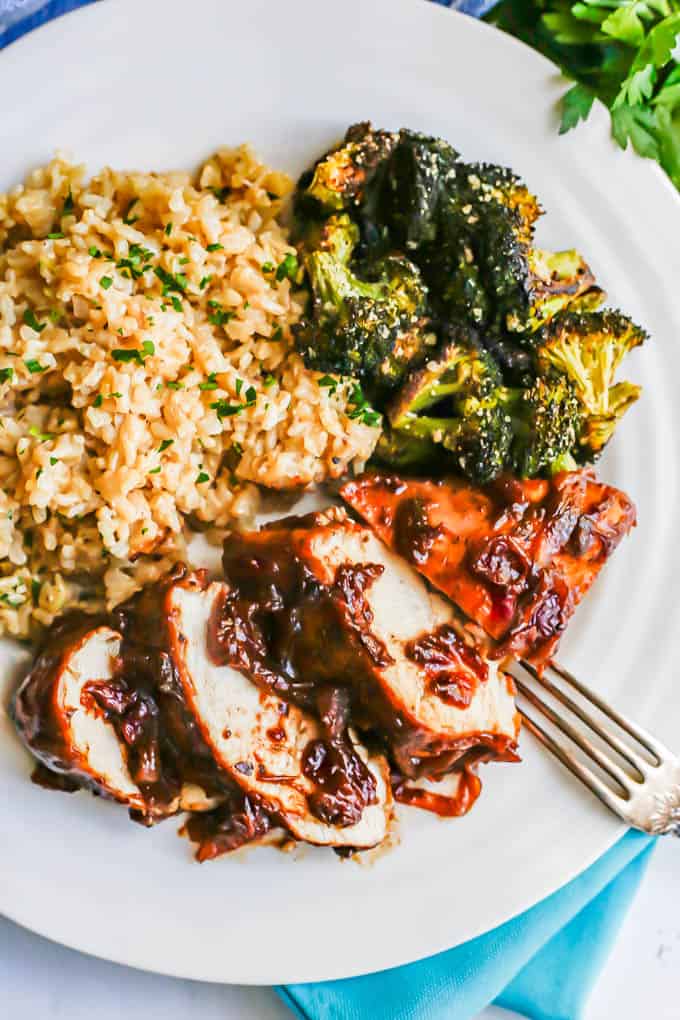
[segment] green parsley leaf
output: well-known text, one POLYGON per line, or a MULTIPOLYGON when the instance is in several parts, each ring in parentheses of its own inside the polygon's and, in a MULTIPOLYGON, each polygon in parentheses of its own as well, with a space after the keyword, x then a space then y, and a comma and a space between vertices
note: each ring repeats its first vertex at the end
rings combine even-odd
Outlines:
POLYGON ((63 204, 61 216, 63 217, 73 212, 74 208, 74 202, 72 194, 70 188, 68 193, 63 204))
POLYGON ((167 449, 174 443, 174 439, 164 439, 161 443, 158 449, 158 453, 162 453, 167 449))
POLYGON ((58 239, 62 239, 66 236, 61 232, 58 231, 54 232, 48 233, 47 238, 54 240, 58 239))
POLYGON ((199 390, 205 391, 209 391, 218 388, 218 383, 215 376, 215 373, 210 373, 206 381, 199 383, 199 390))
POLYGON ((32 309, 28 308, 24 310, 23 317, 23 322, 36 332, 40 334, 47 324, 45 323, 39 323, 32 309))
POLYGON ((203 277, 200 281, 199 286, 201 290, 205 289, 205 288, 212 279, 212 275, 207 275, 203 277))
POLYGON ((581 84, 576 84, 565 93, 561 100, 561 118, 559 133, 564 134, 576 126, 580 120, 586 120, 591 110, 595 97, 594 93, 588 88, 581 84))
POLYGON ((248 405, 255 403, 257 398, 257 391, 253 386, 249 386, 245 393, 245 397, 248 405))
POLYGON ((166 236, 170 236, 172 232, 173 226, 173 222, 168 222, 170 223, 166 224, 164 232, 166 236))
POLYGON ((31 374, 38 374, 43 372, 47 370, 47 366, 42 365, 35 359, 31 359, 29 360, 25 360, 24 363, 26 367, 31 374))
POLYGON ((184 388, 184 386, 181 382, 175 381, 166 381, 165 385, 168 389, 176 391, 184 388))
POLYGON ((215 243, 207 245, 207 252, 213 252, 223 250, 223 245, 219 243, 215 243))
POLYGON ((270 374, 266 374, 263 378, 263 384, 264 388, 269 388, 276 384, 277 380, 274 376, 270 374))
POLYGON ((237 396, 241 393, 243 386, 243 380, 239 378, 237 378, 235 385, 236 392, 237 396))
POLYGON ((180 313, 182 312, 183 308, 181 300, 174 294, 171 299, 171 302, 174 310, 180 313))
POLYGON ((325 375, 317 380, 318 386, 325 388, 331 388, 334 390, 337 388, 338 382, 333 376, 325 375))
POLYGON ((161 469, 160 465, 152 469, 149 470, 148 474, 156 474, 160 473, 161 469))
POLYGON ((210 480, 210 476, 205 472, 201 471, 198 475, 196 479, 195 484, 202 484, 210 480))
POLYGON ((36 426, 31 426, 28 431, 30 435, 42 442, 48 441, 54 438, 54 433, 41 432, 36 426))
POLYGON ((213 188, 211 189, 218 201, 223 203, 230 193, 232 188, 225 186, 221 188, 213 188))
POLYGON ((100 278, 100 285, 103 289, 107 290, 111 287, 113 283, 113 279, 110 277, 105 275, 100 278))
POLYGON ((180 273, 171 273, 160 266, 154 268, 155 274, 162 284, 162 295, 165 296, 169 293, 174 291, 183 294, 186 289, 188 281, 185 275, 180 273))
POLYGON ((210 404, 210 408, 215 409, 219 419, 236 415, 240 413, 246 406, 242 404, 230 404, 226 399, 222 399, 210 404))
POLYGON ((58 458, 53 456, 50 456, 49 461, 50 461, 50 465, 53 466, 57 464, 58 462, 58 458))
POLYGON ((297 257, 293 253, 288 253, 276 269, 276 280, 280 282, 287 278, 294 282, 298 273, 299 265, 297 257))
POLYGON ((37 606, 39 598, 42 585, 40 581, 34 578, 33 578, 31 582, 31 590, 33 603, 37 606))
POLYGON ((262 264, 261 268, 263 273, 273 273, 276 267, 271 261, 267 261, 262 264))
POLYGON ((0 384, 7 382, 12 380, 13 376, 13 367, 6 367, 1 369, 0 370, 0 384))
POLYGON ((179 264, 182 265, 186 264, 190 262, 190 260, 188 257, 184 256, 179 259, 179 264))
POLYGON ((270 342, 280 342, 283 338, 283 331, 281 326, 277 326, 270 337, 268 338, 270 342))
POLYGON ((138 198, 134 198, 129 204, 125 213, 123 217, 123 222, 127 225, 131 225, 138 221, 141 218, 137 216, 131 217, 132 210, 139 200, 138 198))
POLYGON ((102 406, 103 400, 103 396, 100 392, 95 398, 93 402, 93 406, 96 408, 100 408, 102 406))

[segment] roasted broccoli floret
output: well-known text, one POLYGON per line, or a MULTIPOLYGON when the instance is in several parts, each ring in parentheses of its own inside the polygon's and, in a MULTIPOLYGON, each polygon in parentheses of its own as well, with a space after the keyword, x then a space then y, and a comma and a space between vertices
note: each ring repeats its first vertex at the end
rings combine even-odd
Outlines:
POLYGON ((398 465, 414 462, 418 458, 430 461, 445 459, 469 477, 479 482, 490 481, 503 469, 512 437, 509 418, 502 403, 502 390, 499 372, 490 356, 476 345, 476 337, 468 331, 452 329, 443 350, 422 368, 414 372, 387 410, 392 432, 379 452, 379 457, 398 465))
POLYGON ((321 371, 353 376, 364 384, 371 395, 394 388, 401 382, 410 366, 424 358, 437 339, 428 329, 427 308, 427 291, 417 267, 404 256, 394 255, 371 262, 350 262, 358 237, 358 228, 345 213, 327 220, 318 236, 318 247, 302 252, 312 294, 311 312, 295 329, 296 345, 308 367, 321 371))
POLYGON ((573 384, 563 376, 553 380, 537 379, 529 389, 508 391, 504 402, 512 423, 513 439, 510 455, 510 467, 519 477, 533 477, 540 474, 553 473, 575 463, 572 456, 581 429, 583 417, 581 406, 575 394, 573 384))
POLYGON ((374 131, 369 122, 362 122, 349 128, 341 145, 327 153, 311 170, 303 174, 298 185, 299 208, 311 212, 328 214, 357 207, 366 200, 368 187, 385 166, 398 141, 398 134, 379 130, 374 131))
MULTIPOLYGON (((403 129, 399 134, 399 139, 384 177, 384 192, 379 211, 389 224, 389 237, 392 244, 408 250, 418 249, 424 243, 436 241, 439 231, 440 207, 447 188, 455 179, 458 167, 458 153, 444 140, 403 129)), ((381 234, 378 228, 365 239, 369 245, 381 234)))
POLYGON ((541 331, 537 353, 538 371, 548 379, 561 376, 570 380, 582 410, 583 422, 578 438, 579 460, 588 460, 599 453, 611 437, 619 420, 640 395, 640 386, 627 382, 616 383, 615 378, 620 364, 628 352, 644 342, 647 333, 620 312, 610 309, 597 312, 566 312, 557 316, 541 331))

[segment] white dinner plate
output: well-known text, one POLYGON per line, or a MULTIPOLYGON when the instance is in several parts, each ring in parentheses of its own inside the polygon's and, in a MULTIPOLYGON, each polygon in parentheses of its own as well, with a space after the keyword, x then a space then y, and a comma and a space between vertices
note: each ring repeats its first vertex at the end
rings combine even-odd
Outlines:
MULTIPOLYGON (((604 110, 565 138, 557 135, 555 101, 565 86, 550 63, 498 31, 420 0, 246 0, 122 0, 87 7, 38 30, 0 54, 0 191, 62 147, 96 171, 103 164, 138 169, 192 167, 219 145, 251 140, 265 160, 296 174, 359 118, 441 134, 470 158, 509 164, 526 177, 547 210, 538 237, 546 246, 579 247, 614 301, 649 328, 654 340, 630 357, 628 369, 645 387, 644 397, 625 420, 600 467, 604 478, 624 488, 639 505, 639 527, 618 551, 570 628, 560 659, 676 747, 680 744, 680 703, 676 677, 680 655, 679 341, 680 207, 677 195, 656 167, 611 144, 604 110)), ((488 930, 535 903, 575 876, 622 835, 623 827, 524 735, 522 764, 483 767, 484 795, 467 818, 444 821, 415 810, 402 813, 401 843, 370 866, 341 861, 329 851, 300 850, 292 856, 261 849, 198 866, 172 819, 151 832, 130 823, 121 808, 89 796, 49 793, 29 783, 31 764, 5 715, 0 734, 0 912, 41 934, 108 959, 173 975, 214 981, 268 983, 334 978, 382 969, 437 952, 488 930)), ((0 642, 4 705, 27 653, 0 642)))

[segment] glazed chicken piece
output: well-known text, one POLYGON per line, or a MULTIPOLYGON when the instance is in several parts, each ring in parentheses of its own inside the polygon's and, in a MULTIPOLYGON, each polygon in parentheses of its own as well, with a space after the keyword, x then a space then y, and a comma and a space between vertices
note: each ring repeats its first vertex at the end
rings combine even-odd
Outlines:
MULTIPOLYGON (((11 709, 15 723, 25 743, 46 770, 54 775, 54 787, 71 790, 84 786, 139 811, 144 810, 144 798, 138 786, 131 778, 124 753, 113 726, 98 712, 93 711, 84 691, 92 680, 111 681, 122 636, 106 625, 96 626, 89 617, 75 616, 64 620, 50 632, 50 640, 39 654, 31 671, 16 694, 11 709)), ((38 775, 45 783, 49 782, 47 773, 42 771, 38 775)))
POLYGON ((349 520, 343 510, 287 522, 277 522, 262 531, 234 536, 225 543, 223 563, 236 600, 260 608, 237 626, 227 613, 222 631, 226 646, 234 629, 250 630, 250 670, 267 687, 281 682, 286 697, 312 705, 322 691, 338 687, 352 692, 351 714, 359 726, 379 733, 401 775, 409 777, 444 773, 490 757, 514 761, 518 727, 513 681, 470 645, 455 609, 425 586, 411 566, 394 554, 366 527, 349 520))
POLYGON ((551 657, 572 613, 619 542, 635 524, 635 507, 623 492, 599 482, 591 471, 561 473, 550 480, 503 480, 482 489, 459 479, 436 481, 369 474, 343 484, 341 496, 389 546, 406 559, 498 643, 492 655, 499 657, 527 658, 539 666, 551 657))
POLYGON ((215 761, 249 797, 298 840, 332 847, 369 848, 381 842, 386 834, 392 800, 387 763, 381 753, 371 754, 341 726, 334 742, 321 722, 302 708, 253 683, 246 670, 228 664, 210 636, 215 628, 235 622, 230 637, 243 666, 249 653, 248 647, 247 622, 235 617, 241 607, 229 602, 229 586, 217 582, 206 587, 200 579, 172 586, 167 595, 170 649, 185 700, 198 720, 215 761), (336 767, 344 765, 349 777, 345 783, 336 767))

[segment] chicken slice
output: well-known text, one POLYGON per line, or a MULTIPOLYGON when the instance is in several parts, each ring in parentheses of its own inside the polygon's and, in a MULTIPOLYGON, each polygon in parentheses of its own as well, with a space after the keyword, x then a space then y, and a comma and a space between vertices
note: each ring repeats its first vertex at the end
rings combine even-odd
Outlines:
POLYGON ((350 520, 343 511, 291 521, 286 529, 275 523, 261 532, 241 535, 225 543, 224 559, 225 574, 252 599, 257 596, 252 578, 260 574, 261 597, 285 606, 273 614, 286 661, 300 679, 318 684, 342 684, 354 691, 353 713, 362 727, 378 730, 403 776, 446 772, 483 752, 490 756, 514 760, 518 728, 512 680, 468 644, 456 610, 441 598, 428 590, 416 572, 378 540, 371 530, 350 520), (280 620, 287 615, 289 623, 285 628, 280 620))
POLYGON ((392 800, 386 761, 381 754, 371 754, 355 739, 353 748, 368 769, 375 786, 375 802, 366 804, 356 824, 331 824, 312 809, 318 789, 305 764, 310 749, 324 737, 319 723, 311 714, 255 685, 248 675, 230 665, 216 665, 207 648, 213 614, 219 613, 230 588, 217 582, 206 587, 198 580, 170 587, 167 598, 168 629, 171 653, 186 703, 198 721, 205 740, 218 763, 245 792, 288 829, 295 838, 312 844, 359 849, 378 845, 386 835, 392 800))
POLYGON ((552 655, 570 617, 622 537, 635 525, 635 507, 623 492, 598 482, 589 470, 559 474, 550 480, 504 480, 481 489, 459 478, 435 481, 368 474, 343 484, 341 496, 391 546, 500 644, 495 654, 529 658, 540 664, 552 655))
POLYGON ((111 681, 121 641, 121 635, 105 625, 93 626, 91 619, 80 619, 63 622, 38 657, 32 669, 15 695, 11 709, 14 720, 25 744, 46 768, 73 781, 73 787, 84 786, 139 811, 144 811, 144 796, 130 776, 124 752, 114 728, 92 704, 83 690, 90 681, 111 681))

